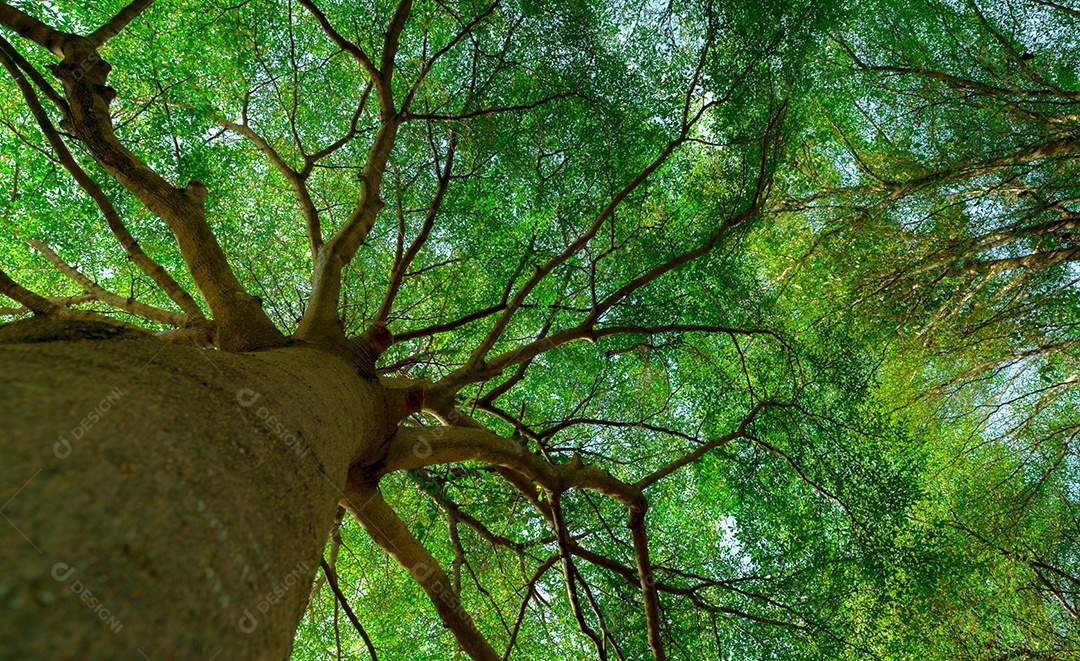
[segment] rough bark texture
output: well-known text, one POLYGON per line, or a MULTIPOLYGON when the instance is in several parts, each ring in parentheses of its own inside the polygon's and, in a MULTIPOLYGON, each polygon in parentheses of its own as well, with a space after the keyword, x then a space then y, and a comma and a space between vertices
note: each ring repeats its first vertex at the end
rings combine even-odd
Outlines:
POLYGON ((286 659, 335 514, 350 462, 382 442, 393 423, 386 418, 384 392, 376 382, 327 352, 300 344, 251 354, 212 352, 163 343, 150 335, 97 323, 34 319, 0 327, 0 513, 8 520, 0 522, 0 658, 154 659, 286 659))

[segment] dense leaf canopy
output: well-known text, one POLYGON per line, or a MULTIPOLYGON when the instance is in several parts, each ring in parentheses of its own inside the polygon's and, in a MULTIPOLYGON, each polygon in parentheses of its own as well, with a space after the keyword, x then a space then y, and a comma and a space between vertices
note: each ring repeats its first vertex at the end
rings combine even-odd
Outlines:
MULTIPOLYGON (((1076 415, 1080 310, 1080 6, 1048 0, 922 0, 862 2, 690 0, 542 0, 217 2, 158 0, 99 48, 116 95, 108 107, 116 139, 177 190, 206 190, 205 218, 239 281, 280 333, 308 339, 321 313, 319 287, 337 277, 325 263, 344 257, 331 305, 349 338, 386 325, 394 337, 375 365, 381 376, 424 380, 458 412, 558 466, 580 462, 643 489, 660 636, 670 659, 1080 659, 1080 418, 1076 415)), ((183 249, 183 232, 116 171, 53 90, 55 55, 23 38, 4 3, 0 111, 2 320, 36 313, 110 318, 220 350, 259 348, 192 331, 228 323, 183 249)), ((386 500, 449 574, 464 607, 493 647, 513 658, 647 658, 648 608, 623 503, 591 490, 536 491, 483 462, 455 462, 391 472, 378 483, 386 500)), ((320 577, 295 642, 296 659, 351 658, 447 659, 457 645, 420 586, 347 516, 327 545, 338 594, 320 577)), ((25 0, 17 8, 65 33, 91 34, 127 3, 25 0)), ((413 427, 457 423, 429 411, 408 420, 413 427)))

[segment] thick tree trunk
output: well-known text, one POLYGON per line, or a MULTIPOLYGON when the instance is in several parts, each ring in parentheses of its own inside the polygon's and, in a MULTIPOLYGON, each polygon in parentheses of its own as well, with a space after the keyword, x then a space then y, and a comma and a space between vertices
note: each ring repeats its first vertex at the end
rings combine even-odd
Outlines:
POLYGON ((379 384, 329 352, 303 345, 241 355, 168 345, 148 335, 94 324, 34 320, 0 327, 0 538, 0 659, 286 659, 340 498, 349 463, 383 441, 392 425, 379 384))

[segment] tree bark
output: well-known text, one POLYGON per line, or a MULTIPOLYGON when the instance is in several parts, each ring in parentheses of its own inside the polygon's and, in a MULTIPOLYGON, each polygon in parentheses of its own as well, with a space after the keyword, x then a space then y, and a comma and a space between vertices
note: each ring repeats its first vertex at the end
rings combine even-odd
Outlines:
POLYGON ((387 416, 386 394, 376 381, 326 350, 300 344, 250 354, 232 354, 161 343, 150 335, 101 323, 34 319, 0 326, 0 515, 0 659, 262 659, 287 658, 344 486, 349 464, 384 441, 396 422, 387 416))

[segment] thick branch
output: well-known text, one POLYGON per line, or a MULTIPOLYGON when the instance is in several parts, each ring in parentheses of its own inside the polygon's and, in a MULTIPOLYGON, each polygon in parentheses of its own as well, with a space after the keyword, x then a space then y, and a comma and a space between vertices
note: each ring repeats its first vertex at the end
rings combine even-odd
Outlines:
POLYGON ((43 316, 61 319, 88 320, 102 322, 117 326, 139 329, 129 324, 89 311, 73 309, 62 304, 63 299, 52 299, 46 298, 24 287, 13 280, 4 271, 0 269, 0 293, 14 300, 33 312, 35 316, 43 316))
MULTIPOLYGON (((381 125, 368 154, 360 176, 361 184, 360 196, 352 212, 340 229, 326 244, 319 254, 314 266, 313 291, 296 333, 298 338, 339 341, 345 338, 338 312, 343 270, 366 239, 385 203, 381 198, 380 191, 386 165, 395 142, 402 118, 396 111, 393 97, 392 80, 399 39, 412 8, 412 0, 400 0, 386 32, 379 68, 371 71, 374 67, 358 47, 350 51, 369 67, 379 104, 381 125)), ((305 6, 319 19, 325 31, 337 42, 345 42, 312 3, 306 1, 305 6)))
POLYGON ((967 273, 986 274, 994 275, 1006 271, 1016 269, 1033 269, 1042 270, 1061 263, 1080 260, 1080 247, 1072 247, 1063 249, 1034 252, 1025 256, 973 262, 963 267, 962 271, 967 273))
POLYGON ((179 285, 165 269, 146 254, 129 232, 112 202, 101 188, 76 161, 39 101, 36 94, 20 71, 36 73, 29 64, 7 41, 0 38, 0 61, 16 82, 30 110, 60 163, 91 198, 102 213, 111 231, 123 247, 134 264, 149 277, 193 320, 205 318, 203 312, 192 296, 179 285))
MULTIPOLYGON (((376 474, 437 464, 482 461, 511 469, 545 488, 550 493, 560 493, 571 488, 593 490, 608 496, 629 508, 629 526, 633 534, 635 553, 645 601, 649 642, 656 660, 664 659, 658 599, 651 572, 644 521, 647 504, 639 487, 622 482, 606 471, 584 465, 576 454, 568 463, 553 465, 532 453, 517 440, 504 438, 486 429, 471 427, 403 428, 392 437, 385 457, 378 466, 361 469, 369 475, 374 468, 376 474)), ((599 650, 603 649, 598 637, 592 636, 599 650)), ((555 519, 557 536, 559 524, 555 519)), ((570 581, 567 589, 573 589, 570 581)))
POLYGON ((597 491, 629 507, 642 507, 643 497, 640 490, 619 480, 606 471, 583 465, 577 456, 567 463, 555 465, 528 450, 519 440, 500 436, 486 429, 454 426, 422 428, 412 427, 400 427, 390 440, 385 455, 378 464, 366 467, 369 475, 379 475, 395 471, 416 469, 432 465, 479 461, 509 468, 521 473, 547 490, 560 491, 576 488, 597 491))
POLYGON ((631 532, 635 558, 645 609, 648 642, 656 661, 664 661, 666 656, 661 635, 662 624, 659 600, 651 563, 645 525, 646 507, 630 509, 628 526, 631 532))
POLYGON ((377 216, 385 204, 380 195, 380 189, 386 165, 400 125, 400 118, 391 117, 384 120, 368 153, 366 162, 360 176, 361 186, 359 199, 353 211, 338 232, 326 243, 315 261, 313 290, 306 310, 296 332, 297 337, 305 339, 327 339, 335 341, 345 338, 338 311, 343 269, 352 259, 374 225, 377 216))
POLYGON ((332 25, 324 13, 310 0, 299 0, 299 4, 309 11, 315 18, 321 28, 336 45, 359 62, 375 84, 379 84, 381 77, 378 69, 360 46, 350 41, 340 34, 332 25))
POLYGON ((62 316, 63 307, 52 301, 24 287, 13 280, 4 271, 0 269, 0 292, 30 310, 36 315, 43 315, 62 316))
POLYGON ((444 625, 453 633, 457 641, 469 656, 476 661, 496 661, 501 658, 477 629, 472 619, 462 606, 458 597, 453 591, 450 579, 439 563, 412 533, 383 498, 376 484, 365 481, 363 473, 353 470, 350 474, 345 490, 344 504, 377 544, 393 557, 425 591, 444 625))
POLYGON ((116 36, 136 17, 152 4, 155 0, 133 0, 113 17, 87 37, 95 47, 99 47, 116 36))
POLYGON ((36 41, 62 58, 62 62, 50 68, 62 84, 71 109, 62 126, 82 141, 98 163, 123 186, 163 220, 172 232, 194 280, 208 302, 218 326, 218 345, 225 350, 244 350, 281 343, 284 339, 262 309, 258 300, 246 292, 238 281, 205 218, 206 185, 194 180, 183 188, 174 187, 123 145, 115 135, 109 108, 116 91, 106 85, 111 66, 100 57, 93 42, 83 37, 61 33, 5 4, 0 4, 0 23, 36 41))
POLYGON ((187 316, 148 305, 130 298, 125 298, 106 290, 64 260, 46 244, 34 239, 27 239, 27 243, 40 253, 62 273, 78 284, 87 294, 112 307, 138 316, 148 320, 176 327, 185 326, 189 321, 187 316))
POLYGON ((63 57, 63 46, 75 36, 59 31, 4 2, 0 2, 0 24, 41 46, 59 57, 63 57))
POLYGON ((998 157, 975 163, 964 163, 903 182, 886 182, 884 190, 889 190, 889 200, 896 200, 918 190, 956 178, 961 179, 971 178, 1036 162, 1045 159, 1072 156, 1080 146, 1080 140, 1075 134, 1062 138, 1021 148, 1011 155, 998 157))
MULTIPOLYGON (((96 300, 95 297, 87 295, 78 295, 80 296, 58 297, 54 297, 46 299, 49 302, 61 307, 70 307, 74 305, 83 304, 96 300)), ((25 306, 21 306, 17 308, 7 307, 0 307, 0 316, 10 316, 19 317, 24 316, 33 312, 31 309, 25 306)))

